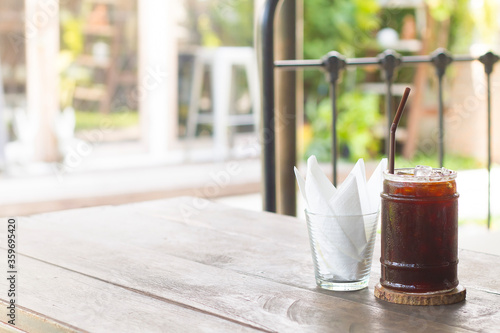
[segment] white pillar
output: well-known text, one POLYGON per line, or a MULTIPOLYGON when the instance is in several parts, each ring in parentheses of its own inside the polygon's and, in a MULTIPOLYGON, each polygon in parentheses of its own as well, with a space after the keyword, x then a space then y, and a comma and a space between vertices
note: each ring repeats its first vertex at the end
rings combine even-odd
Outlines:
POLYGON ((139 28, 139 103, 142 137, 152 155, 163 156, 171 149, 177 138, 177 54, 175 9, 178 4, 178 0, 159 1, 155 0, 138 0, 139 28))
POLYGON ((59 86, 57 60, 59 51, 59 0, 25 0, 25 33, 27 80, 27 107, 30 120, 36 123, 37 135, 34 144, 36 154, 35 159, 42 161, 55 161, 58 157, 56 138, 52 130, 54 118, 59 109, 59 86))

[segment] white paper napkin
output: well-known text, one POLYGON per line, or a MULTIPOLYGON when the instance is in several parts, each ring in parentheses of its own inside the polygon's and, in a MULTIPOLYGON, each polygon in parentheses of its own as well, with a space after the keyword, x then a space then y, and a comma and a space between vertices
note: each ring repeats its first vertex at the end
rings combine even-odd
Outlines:
POLYGON ((311 213, 325 216, 316 216, 316 226, 319 231, 315 241, 317 246, 321 247, 321 259, 326 264, 335 263, 335 278, 341 280, 352 280, 356 278, 368 241, 367 236, 373 230, 365 230, 364 215, 378 212, 380 201, 380 193, 382 189, 383 170, 387 168, 387 159, 382 159, 367 183, 364 161, 360 158, 345 181, 336 189, 320 168, 315 156, 311 156, 307 163, 307 173, 305 181, 297 168, 294 169, 299 188, 306 202, 307 210, 311 213), (346 219, 339 218, 333 219, 326 216, 351 216, 358 215, 358 217, 346 219))

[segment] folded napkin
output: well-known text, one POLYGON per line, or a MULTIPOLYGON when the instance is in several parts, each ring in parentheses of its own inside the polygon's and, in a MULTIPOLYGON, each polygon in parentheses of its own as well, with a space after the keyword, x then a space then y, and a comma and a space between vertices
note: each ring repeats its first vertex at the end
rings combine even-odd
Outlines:
POLYGON ((311 156, 307 163, 307 172, 305 181, 297 168, 294 169, 300 191, 306 202, 308 212, 315 214, 315 227, 319 234, 315 236, 316 245, 320 250, 326 265, 334 263, 336 275, 333 279, 342 280, 355 280, 359 270, 360 264, 364 257, 364 253, 372 230, 365 230, 364 215, 378 212, 380 201, 380 193, 382 189, 383 171, 387 166, 387 159, 382 159, 370 179, 366 181, 365 167, 363 159, 359 159, 345 181, 336 189, 320 168, 315 156, 311 156), (352 216, 356 218, 342 218, 342 216, 352 216))

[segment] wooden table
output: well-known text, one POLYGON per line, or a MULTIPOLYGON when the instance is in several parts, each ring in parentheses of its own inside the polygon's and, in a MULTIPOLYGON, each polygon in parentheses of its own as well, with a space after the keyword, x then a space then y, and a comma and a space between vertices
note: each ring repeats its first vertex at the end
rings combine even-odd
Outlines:
MULTIPOLYGON (((373 288, 379 277, 379 247, 375 251, 370 287, 357 292, 333 292, 316 289, 305 221, 279 215, 241 210, 195 198, 179 198, 118 206, 108 206, 58 212, 19 218, 17 231, 18 269, 16 326, 27 331, 60 332, 84 331, 97 332, 237 332, 241 331, 288 332, 435 332, 496 331, 500 328, 500 257, 471 251, 460 250, 459 279, 468 291, 466 302, 453 305, 429 307, 402 306, 384 302, 373 297, 373 288)), ((6 221, 2 222, 0 234, 2 265, 6 271, 6 221)), ((6 301, 7 280, 0 279, 0 298, 6 301)), ((1 321, 7 320, 2 310, 1 321)))

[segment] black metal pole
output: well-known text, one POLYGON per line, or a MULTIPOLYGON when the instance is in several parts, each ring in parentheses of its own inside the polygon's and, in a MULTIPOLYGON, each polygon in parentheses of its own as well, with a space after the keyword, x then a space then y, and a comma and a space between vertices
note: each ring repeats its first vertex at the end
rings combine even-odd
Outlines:
POLYGON ((386 157, 389 157, 390 146, 390 130, 392 123, 392 79, 388 80, 386 80, 386 94, 385 98, 386 110, 386 115, 387 131, 389 134, 387 134, 386 138, 385 153, 386 157))
POLYGON ((392 123, 392 83, 395 69, 401 64, 401 56, 393 50, 387 50, 377 56, 378 62, 384 72, 383 73, 383 77, 386 83, 386 101, 385 99, 386 108, 387 126, 386 131, 385 154, 387 156, 389 156, 390 146, 390 130, 392 123))
MULTIPOLYGON (((284 70, 309 69, 320 68, 324 65, 321 59, 302 59, 300 60, 279 60, 275 62, 275 67, 284 70)), ((380 64, 380 58, 376 57, 366 57, 362 58, 352 58, 346 59, 346 66, 366 66, 380 64)), ((404 56, 400 57, 401 65, 410 65, 422 63, 429 63, 433 62, 432 56, 424 55, 420 55, 416 56, 404 56)), ((468 55, 453 55, 453 62, 466 62, 478 60, 478 58, 468 55)))
POLYGON ((488 135, 487 144, 487 158, 488 180, 488 202, 487 223, 487 228, 490 229, 491 223, 491 91, 490 87, 491 81, 491 73, 487 73, 487 137, 488 135))
POLYGON ((332 109, 332 181, 334 186, 337 186, 337 175, 338 153, 338 146, 337 123, 337 98, 336 94, 337 82, 339 77, 340 71, 344 68, 346 63, 344 57, 337 52, 333 51, 329 52, 323 60, 323 64, 327 72, 330 85, 330 94, 332 109))
POLYGON ((443 92, 442 81, 447 67, 453 60, 446 50, 441 47, 433 52, 431 56, 432 62, 436 70, 436 74, 438 78, 438 97, 439 127, 438 142, 439 164, 442 168, 444 164, 444 113, 443 92))
POLYGON ((438 77, 438 116, 439 120, 438 121, 439 126, 438 143, 439 166, 442 167, 444 166, 444 122, 443 107, 444 109, 443 100, 443 96, 442 89, 443 91, 442 85, 443 77, 442 75, 438 77))
POLYGON ((494 64, 500 59, 499 57, 491 52, 487 52, 487 53, 480 57, 479 61, 483 63, 487 79, 487 158, 488 180, 488 203, 487 222, 487 226, 489 230, 491 223, 491 73, 492 73, 494 64))
POLYGON ((337 101, 336 92, 336 82, 330 82, 330 96, 332 107, 332 182, 335 187, 337 186, 337 160, 338 156, 337 123, 337 106, 336 99, 337 101))
POLYGON ((274 21, 276 9, 281 0, 269 0, 265 3, 263 12, 259 22, 260 30, 260 40, 257 46, 260 46, 259 57, 262 104, 262 130, 261 132, 263 180, 263 209, 270 212, 276 212, 276 172, 275 149, 274 110, 274 21))

